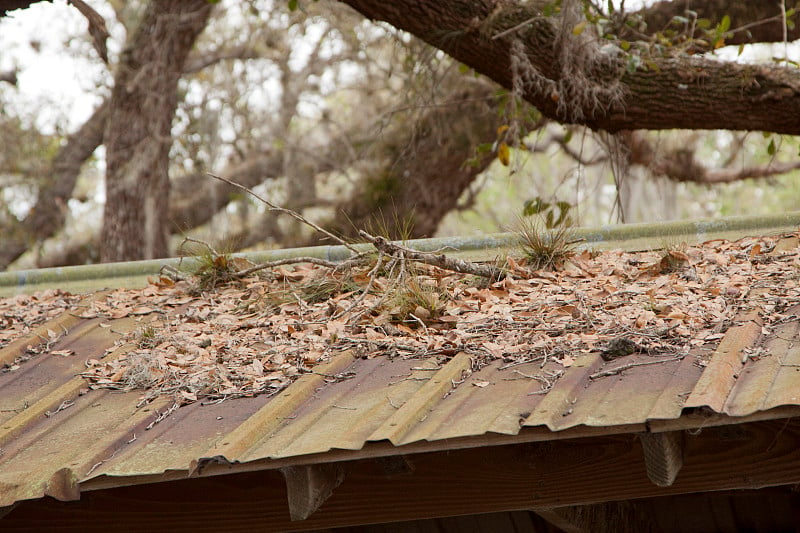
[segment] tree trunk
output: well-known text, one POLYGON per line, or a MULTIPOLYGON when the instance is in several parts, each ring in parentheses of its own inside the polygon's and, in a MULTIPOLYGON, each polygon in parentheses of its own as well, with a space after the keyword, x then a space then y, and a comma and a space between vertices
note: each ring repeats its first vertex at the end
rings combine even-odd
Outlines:
POLYGON ((0 269, 4 269, 29 249, 32 243, 43 240, 53 235, 62 228, 66 218, 67 202, 71 197, 74 187, 83 164, 103 141, 103 134, 108 115, 108 102, 104 101, 78 130, 69 136, 50 164, 49 176, 46 185, 40 188, 36 204, 15 233, 6 238, 0 251, 0 269))
POLYGON ((800 81, 797 70, 770 65, 747 65, 689 56, 644 58, 638 67, 629 69, 631 54, 619 48, 601 50, 598 44, 588 42, 588 30, 579 36, 573 35, 572 26, 560 27, 561 20, 543 15, 533 3, 506 4, 490 0, 450 0, 439 2, 412 0, 385 2, 370 0, 341 0, 369 18, 383 21, 413 34, 511 90, 515 84, 515 71, 524 75, 516 80, 524 98, 548 117, 563 123, 577 123, 612 132, 634 129, 709 129, 758 130, 800 135, 800 81), (570 45, 571 38, 582 39, 579 46, 570 45), (564 54, 564 48, 573 48, 574 55, 564 54))
POLYGON ((390 238, 416 238, 432 236, 445 215, 455 208, 461 195, 493 159, 489 156, 467 165, 479 144, 494 142, 500 121, 494 96, 497 88, 485 83, 481 83, 453 93, 451 102, 424 110, 421 116, 412 124, 401 122, 376 141, 371 153, 381 168, 367 174, 356 187, 354 196, 337 208, 337 215, 326 228, 345 237, 355 237, 359 229, 373 230, 390 238))
POLYGON ((110 114, 105 137, 106 151, 106 200, 101 238, 101 261, 120 261, 163 257, 168 254, 168 220, 169 194, 168 157, 171 144, 171 126, 177 104, 177 88, 184 62, 196 39, 206 26, 213 5, 206 0, 152 0, 147 7, 140 25, 123 51, 110 102, 110 114))

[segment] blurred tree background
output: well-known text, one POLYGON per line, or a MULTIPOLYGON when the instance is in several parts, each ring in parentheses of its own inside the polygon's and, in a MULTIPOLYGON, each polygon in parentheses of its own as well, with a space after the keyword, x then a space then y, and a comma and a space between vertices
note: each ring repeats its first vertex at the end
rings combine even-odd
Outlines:
MULTIPOLYGON (((298 211, 338 234, 353 238, 358 228, 370 228, 397 238, 483 233, 510 229, 517 217, 567 211, 572 224, 589 225, 796 210, 799 187, 798 138, 785 134, 741 131, 739 119, 732 130, 621 129, 610 134, 588 117, 560 117, 512 82, 503 86, 481 73, 480 62, 464 64, 442 52, 463 36, 437 36, 437 48, 385 22, 373 22, 341 1, 157 1, 109 2, 21 2, 27 9, 6 12, 0 23, 0 270, 174 255, 183 236, 194 236, 229 251, 322 244, 322 240, 292 219, 275 215, 240 191, 205 175, 217 173, 268 196, 272 202, 298 211)), ((580 4, 580 15, 566 28, 569 39, 595 39, 600 48, 614 42, 613 54, 626 54, 626 70, 657 69, 651 57, 701 57, 744 64, 761 62, 783 70, 800 87, 796 63, 792 63, 795 11, 784 4, 777 29, 766 37, 736 29, 750 23, 724 11, 703 16, 680 9, 662 21, 650 20, 678 0, 630 12, 586 2, 550 2, 535 6, 539 17, 567 22, 568 7, 580 4)), ((775 22, 775 12, 755 12, 760 21, 775 22)), ((798 97, 787 94, 787 113, 798 97)))

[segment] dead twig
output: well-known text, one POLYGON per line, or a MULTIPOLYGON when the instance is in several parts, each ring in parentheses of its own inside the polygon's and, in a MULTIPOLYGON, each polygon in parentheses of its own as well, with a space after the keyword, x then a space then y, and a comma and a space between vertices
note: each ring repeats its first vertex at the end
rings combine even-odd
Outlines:
POLYGON ((333 269, 337 268, 339 264, 334 262, 312 257, 297 257, 295 258, 287 258, 259 264, 247 269, 234 273, 233 276, 241 278, 262 270, 290 264, 309 263, 333 269))
POLYGON ((162 413, 158 413, 156 410, 157 417, 144 429, 149 430, 157 424, 161 422, 178 409, 179 405, 176 401, 171 407, 162 413))
POLYGON ((244 186, 226 178, 207 172, 209 176, 229 184, 242 190, 248 193, 269 207, 270 211, 275 211, 286 214, 317 231, 325 235, 344 246, 355 254, 361 253, 351 244, 321 227, 315 223, 307 219, 295 211, 275 205, 252 190, 244 186))
POLYGON ((74 405, 75 403, 74 401, 68 400, 64 400, 58 407, 55 411, 47 411, 44 413, 46 417, 49 417, 54 415, 61 411, 66 409, 74 405))
POLYGON ((389 241, 381 236, 373 236, 361 229, 359 234, 373 244, 377 250, 392 256, 401 255, 407 259, 438 267, 446 270, 488 278, 493 281, 498 281, 504 279, 506 275, 502 270, 492 265, 484 265, 445 256, 445 255, 426 252, 420 252, 389 241))
POLYGON ((589 376, 590 379, 595 379, 618 374, 633 367, 649 365, 682 360, 684 356, 683 355, 672 358, 653 361, 649 361, 629 363, 613 369, 594 373, 589 376))

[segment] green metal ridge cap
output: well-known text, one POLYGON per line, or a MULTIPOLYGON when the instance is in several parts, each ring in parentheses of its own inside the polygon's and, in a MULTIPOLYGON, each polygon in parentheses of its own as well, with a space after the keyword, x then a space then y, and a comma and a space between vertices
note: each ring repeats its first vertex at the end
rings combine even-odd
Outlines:
MULTIPOLYGON (((694 243, 715 238, 733 239, 768 231, 777 233, 797 230, 800 225, 800 211, 779 214, 701 219, 689 221, 642 223, 603 226, 594 228, 575 228, 572 232, 575 238, 584 240, 578 248, 599 249, 619 248, 634 250, 659 248, 674 241, 694 243)), ((147 284, 147 276, 157 276, 163 266, 191 268, 194 260, 190 258, 166 258, 161 259, 0 272, 0 296, 29 293, 48 288, 59 288, 75 292, 92 291, 110 287, 141 287, 147 284)), ((479 236, 443 237, 410 240, 404 244, 420 251, 463 255, 469 258, 489 260, 518 246, 520 239, 516 233, 496 233, 479 236)), ((346 260, 352 252, 341 244, 232 254, 258 263, 288 258, 307 256, 336 262, 346 260)), ((367 244, 357 244, 356 249, 366 251, 372 248, 367 244)))

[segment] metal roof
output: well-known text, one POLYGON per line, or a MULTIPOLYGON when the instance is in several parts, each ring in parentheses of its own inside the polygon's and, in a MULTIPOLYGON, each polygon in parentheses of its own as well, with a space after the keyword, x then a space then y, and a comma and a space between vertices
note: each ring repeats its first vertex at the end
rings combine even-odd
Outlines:
MULTIPOLYGON (((745 315, 727 331, 712 355, 698 352, 686 357, 658 360, 645 354, 633 354, 607 362, 597 353, 580 354, 568 368, 554 362, 505 365, 498 361, 477 369, 468 354, 460 353, 442 365, 419 359, 360 358, 346 351, 275 395, 236 399, 210 405, 196 403, 171 411, 172 400, 164 397, 140 407, 140 393, 89 389, 79 375, 88 359, 102 356, 122 333, 137 327, 135 316, 118 319, 81 319, 67 313, 0 350, 0 365, 10 365, 31 345, 41 344, 48 330, 64 332, 49 349, 75 351, 72 357, 38 354, 12 372, 0 373, 0 507, 48 495, 62 500, 79 498, 80 491, 205 475, 368 457, 583 436, 669 430, 760 419, 784 418, 800 414, 800 321, 786 320, 765 334, 756 315, 745 315), (541 382, 558 371, 564 372, 544 394, 541 382), (763 347, 758 357, 748 357, 748 348, 763 347)), ((132 347, 122 345, 111 358, 132 347)), ((788 314, 800 315, 800 304, 788 314)))
MULTIPOLYGON (((323 456, 335 449, 382 455, 472 445, 478 436, 484 443, 561 438, 578 435, 617 433, 671 428, 697 408, 716 415, 769 418, 788 416, 780 407, 792 406, 794 414, 800 413, 800 338, 797 321, 781 325, 763 342, 768 355, 741 363, 741 351, 757 342, 762 328, 754 321, 730 329, 707 366, 699 367, 693 357, 643 366, 632 366, 620 374, 591 378, 602 371, 653 359, 640 354, 605 363, 597 353, 579 356, 547 394, 537 394, 540 382, 520 376, 547 375, 559 365, 528 363, 501 370, 499 361, 472 372, 470 356, 461 353, 439 368, 433 362, 384 358, 358 359, 346 351, 313 374, 305 375, 276 396, 238 399, 211 405, 185 405, 153 424, 173 403, 165 398, 138 408, 140 394, 100 390, 85 392, 83 379, 74 376, 84 367, 81 358, 41 355, 0 378, 0 506, 47 495, 62 499, 78 498, 80 490, 184 477, 211 468, 248 469, 327 460, 323 456), (370 451, 370 444, 379 444, 380 451, 370 451)), ((112 328, 98 328, 99 319, 86 320, 68 328, 69 314, 46 327, 70 330, 52 349, 72 349, 88 358, 102 353, 114 343, 115 332, 132 327, 132 318, 116 320, 112 328)), ((721 422, 706 414, 681 423, 686 427, 721 422)), ((0 362, 12 361, 19 346, 3 349, 0 362)))

